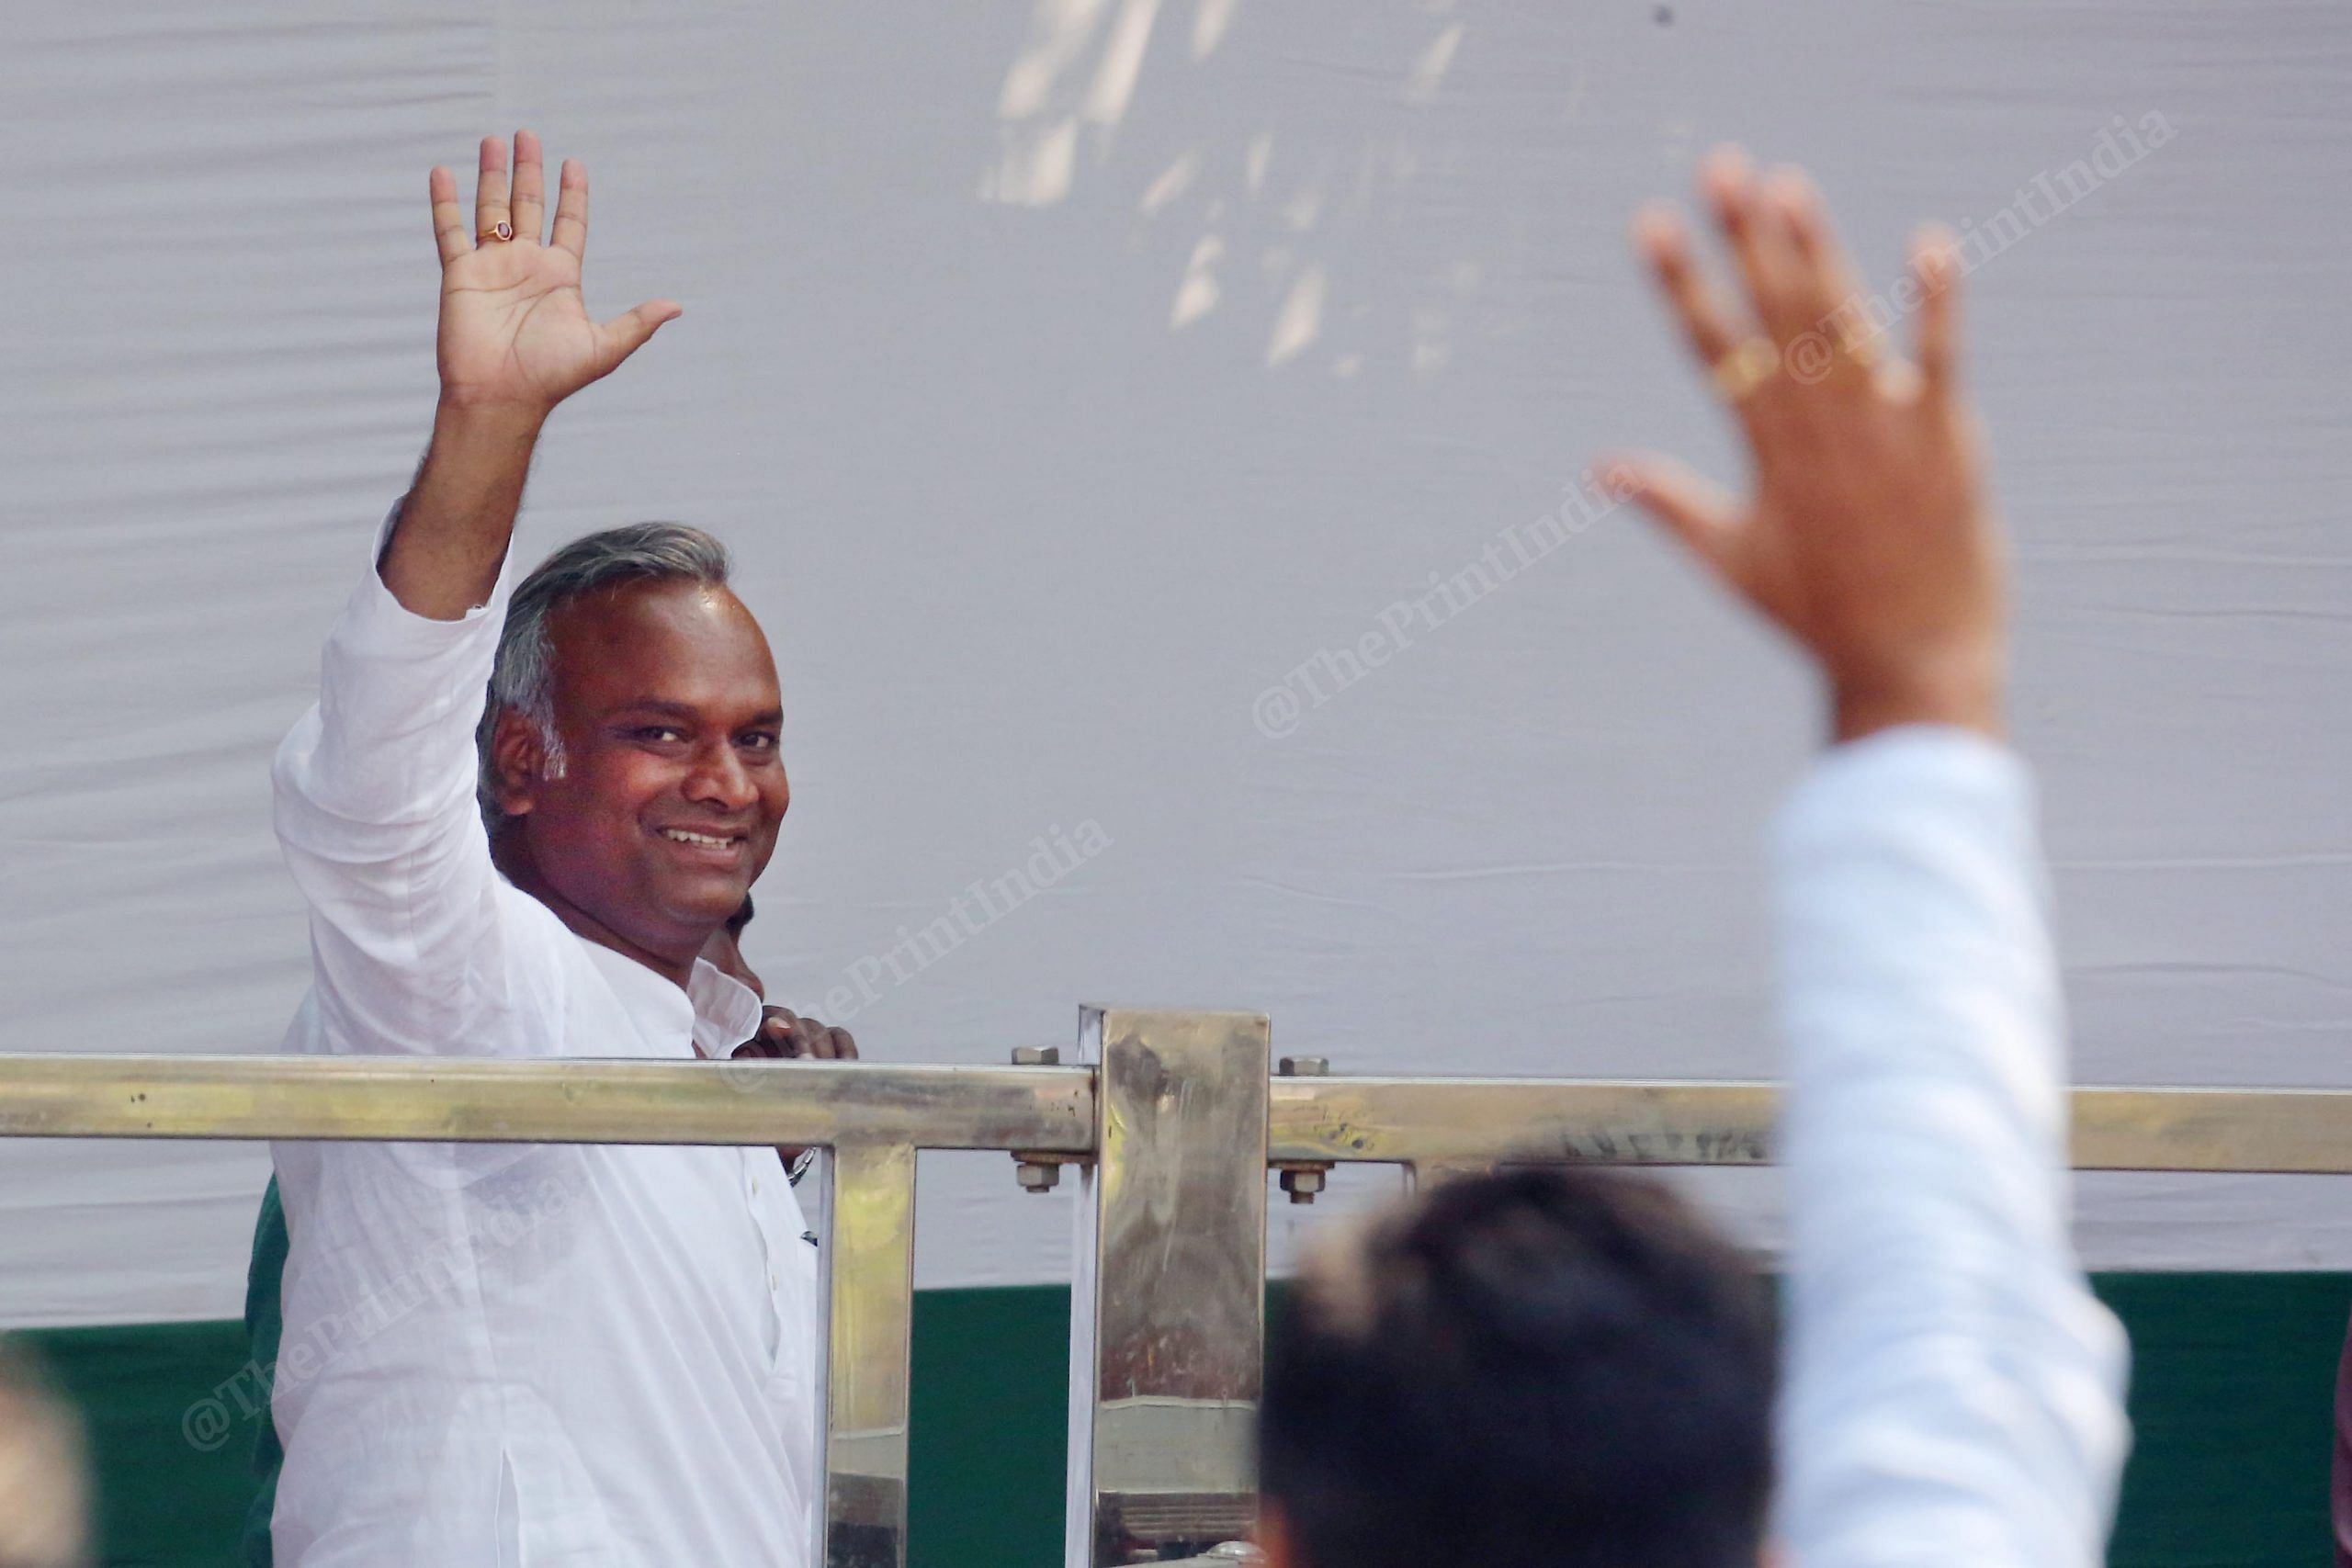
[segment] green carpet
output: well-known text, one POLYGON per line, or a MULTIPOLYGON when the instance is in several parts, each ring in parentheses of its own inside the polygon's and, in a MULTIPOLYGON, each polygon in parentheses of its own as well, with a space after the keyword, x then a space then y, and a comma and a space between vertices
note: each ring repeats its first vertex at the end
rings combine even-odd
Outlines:
MULTIPOLYGON (((2133 1568, 2328 1568, 2326 1495, 2335 1369, 2352 1301, 2352 1274, 2184 1274, 2105 1275, 2098 1287, 2132 1331, 2137 1359, 2132 1405, 2138 1436, 2110 1562, 2133 1568)), ((1063 1288, 924 1292, 915 1312, 912 1558, 914 1568, 1037 1568, 1059 1561, 1069 1303, 1063 1288)), ((206 1323, 38 1332, 25 1337, 88 1421, 99 1474, 104 1562, 118 1568, 234 1568, 239 1525, 252 1490, 250 1463, 258 1419, 242 1414, 238 1374, 247 1359, 241 1324, 206 1323)))

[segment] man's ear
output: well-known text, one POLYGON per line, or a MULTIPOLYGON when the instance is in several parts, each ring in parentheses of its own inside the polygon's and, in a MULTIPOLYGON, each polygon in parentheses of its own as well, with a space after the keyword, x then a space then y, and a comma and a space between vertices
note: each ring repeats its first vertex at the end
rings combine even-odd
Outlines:
POLYGON ((493 726, 491 751, 493 779, 492 794, 500 811, 509 818, 527 815, 535 806, 537 791, 545 773, 545 745, 537 726, 522 714, 507 707, 499 711, 493 726))

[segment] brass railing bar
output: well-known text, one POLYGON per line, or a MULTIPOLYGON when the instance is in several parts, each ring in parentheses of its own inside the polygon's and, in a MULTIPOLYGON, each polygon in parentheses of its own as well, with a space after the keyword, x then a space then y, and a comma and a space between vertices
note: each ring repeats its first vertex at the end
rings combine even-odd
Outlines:
POLYGON ((928 1147, 1085 1152, 1092 1145, 1092 1077, 1087 1068, 918 1066, 864 1063, 512 1062, 508 1061, 0 1054, 0 1136, 831 1145, 850 1141, 928 1147))
MULTIPOLYGON (((1093 1077, 1087 1067, 848 1064, 322 1059, 268 1056, 86 1055, 57 1053, 0 1055, 0 1136, 695 1144, 897 1143, 917 1146, 1086 1153, 1092 1147, 1093 1077)), ((1623 1165, 1756 1165, 1769 1163, 1778 1090, 1768 1083, 1327 1077, 1271 1080, 1270 1160, 1435 1164, 1568 1157, 1623 1165)), ((2080 1169, 2352 1174, 2352 1089, 2098 1087, 2074 1091, 2074 1164, 2080 1169)))
POLYGON ((1698 1165, 1765 1163, 1778 1094, 1773 1085, 1565 1080, 1317 1077, 1274 1078, 1271 1088, 1270 1159, 1297 1161, 1366 1161, 1410 1164, 1488 1163, 1503 1158, 1571 1158, 1606 1163, 1698 1165))
MULTIPOLYGON (((1269 1158, 1285 1161, 1359 1161, 1438 1165, 1562 1158, 1634 1165, 1758 1165, 1770 1162, 1778 1089, 1764 1083, 1329 1077, 1272 1080, 1269 1158)), ((2072 1162, 2077 1169, 2308 1174, 2352 1174, 2352 1089, 2081 1088, 2073 1092, 2072 1162)))

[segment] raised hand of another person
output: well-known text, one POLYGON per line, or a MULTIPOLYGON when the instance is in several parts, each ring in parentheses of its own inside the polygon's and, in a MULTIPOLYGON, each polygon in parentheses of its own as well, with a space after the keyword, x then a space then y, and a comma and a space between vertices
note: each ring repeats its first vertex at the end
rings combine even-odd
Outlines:
POLYGON ((1917 312, 1916 365, 1885 353, 1875 328, 1887 315, 1849 266, 1811 180, 1792 167, 1759 179, 1742 152, 1724 148, 1707 160, 1702 186, 1738 270, 1747 308, 1726 305, 1702 276, 1681 222, 1663 205, 1642 212, 1634 235, 1667 301, 1743 430, 1751 458, 1753 494, 1738 499, 1667 457, 1635 454, 1604 460, 1612 485, 1645 506, 1729 587, 1807 649, 1828 682, 1836 739, 1845 741, 1904 723, 1946 723, 1999 735, 2005 675, 2006 570, 1999 526, 1987 494, 1980 428, 1958 384, 1958 267, 1949 236, 1929 231, 1914 242, 1908 274, 1887 292, 1896 310, 1917 312))
POLYGON ((563 162, 552 227, 542 242, 545 199, 542 152, 537 137, 524 130, 515 135, 511 189, 504 141, 486 137, 481 146, 476 203, 470 219, 458 203, 456 177, 447 167, 435 167, 429 177, 432 216, 443 269, 436 355, 445 402, 529 411, 541 417, 574 391, 610 372, 681 310, 676 303, 657 298, 600 324, 586 312, 581 287, 588 213, 588 174, 577 159, 563 162))

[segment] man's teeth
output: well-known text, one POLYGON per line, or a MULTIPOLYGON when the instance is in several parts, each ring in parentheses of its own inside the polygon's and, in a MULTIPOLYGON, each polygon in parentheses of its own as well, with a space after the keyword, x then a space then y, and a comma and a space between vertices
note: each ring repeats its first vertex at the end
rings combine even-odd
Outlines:
POLYGON ((710 835, 672 828, 661 829, 662 835, 675 841, 684 843, 715 847, 729 847, 738 840, 734 838, 710 835))

